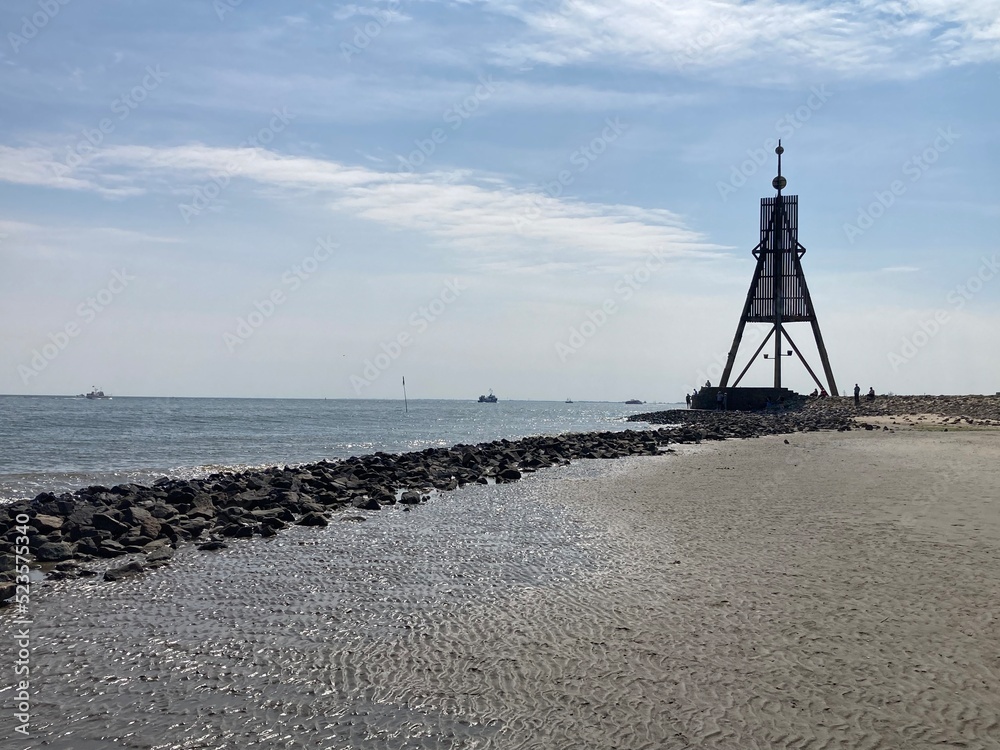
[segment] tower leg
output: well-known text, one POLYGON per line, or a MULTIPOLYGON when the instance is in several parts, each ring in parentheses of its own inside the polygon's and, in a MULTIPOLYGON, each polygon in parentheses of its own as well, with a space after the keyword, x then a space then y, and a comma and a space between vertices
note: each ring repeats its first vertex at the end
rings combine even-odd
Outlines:
POLYGON ((731 348, 727 357, 727 361, 718 388, 723 389, 727 387, 735 361, 744 331, 746 323, 744 316, 741 316, 731 348))
POLYGON ((829 392, 831 396, 839 395, 825 345, 819 327, 818 320, 814 314, 811 320, 811 324, 823 368, 830 390, 829 392))
POLYGON ((774 389, 781 389, 781 353, 782 331, 781 324, 776 322, 774 326, 775 341, 774 356, 774 389))

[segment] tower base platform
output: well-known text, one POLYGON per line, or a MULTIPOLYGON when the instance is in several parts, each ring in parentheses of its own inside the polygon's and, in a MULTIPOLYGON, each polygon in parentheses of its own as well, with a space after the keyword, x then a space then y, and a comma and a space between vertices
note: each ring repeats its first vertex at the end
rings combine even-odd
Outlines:
MULTIPOLYGON (((726 409, 733 411, 760 411, 765 409, 769 400, 772 405, 793 403, 803 401, 805 397, 787 388, 759 387, 738 387, 721 389, 726 392, 726 409)), ((692 408, 710 410, 714 410, 720 407, 716 397, 721 388, 715 387, 702 387, 692 401, 692 408)))

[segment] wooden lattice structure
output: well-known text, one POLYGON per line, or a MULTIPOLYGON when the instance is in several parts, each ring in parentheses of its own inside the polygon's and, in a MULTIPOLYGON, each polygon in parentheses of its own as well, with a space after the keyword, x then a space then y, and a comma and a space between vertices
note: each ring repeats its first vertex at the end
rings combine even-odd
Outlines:
POLYGON ((806 248, 798 242, 798 196, 783 196, 782 190, 788 182, 781 174, 781 156, 784 150, 780 143, 775 151, 778 156, 778 176, 771 182, 777 191, 776 197, 761 199, 760 228, 760 242, 752 251, 757 263, 745 304, 720 383, 720 389, 727 388, 745 328, 747 323, 770 323, 772 328, 731 387, 736 387, 770 340, 774 337, 774 388, 781 388, 781 360, 792 353, 783 354, 782 347, 785 338, 821 390, 824 386, 785 329, 787 323, 810 322, 831 396, 839 394, 801 264, 806 248))

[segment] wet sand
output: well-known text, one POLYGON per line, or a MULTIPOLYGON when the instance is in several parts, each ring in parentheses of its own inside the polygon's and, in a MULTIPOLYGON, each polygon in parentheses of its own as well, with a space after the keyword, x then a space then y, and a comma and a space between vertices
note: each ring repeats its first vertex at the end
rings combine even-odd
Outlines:
MULTIPOLYGON (((674 455, 577 464, 537 473, 514 485, 465 487, 407 513, 398 508, 369 513, 367 522, 347 522, 239 543, 217 554, 182 548, 170 567, 117 583, 56 582, 32 591, 32 735, 18 747, 236 748, 881 748, 1000 747, 1000 463, 1000 431, 949 432, 901 429, 890 432, 811 433, 681 447, 674 455)), ((1 697, 10 706, 10 636, 3 632, 1 697)), ((2 737, 15 737, 9 708, 0 720, 2 737)))

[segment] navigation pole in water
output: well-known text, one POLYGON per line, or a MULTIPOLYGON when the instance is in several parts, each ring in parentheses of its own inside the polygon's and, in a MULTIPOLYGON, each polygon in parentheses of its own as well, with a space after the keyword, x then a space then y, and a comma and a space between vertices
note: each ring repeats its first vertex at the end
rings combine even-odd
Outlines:
POLYGON ((729 380, 747 323, 770 323, 770 331, 731 387, 737 386, 770 339, 774 337, 774 389, 782 388, 782 357, 797 355, 820 389, 825 388, 787 332, 786 324, 797 322, 810 322, 831 396, 838 394, 835 381, 800 261, 806 250, 797 240, 798 196, 781 195, 788 182, 781 174, 781 157, 784 151, 779 140, 775 153, 778 157, 778 174, 771 183, 777 192, 775 197, 761 199, 760 242, 752 251, 757 263, 745 304, 719 386, 721 390, 729 387, 729 380), (782 351, 783 337, 792 348, 786 352, 782 351))

